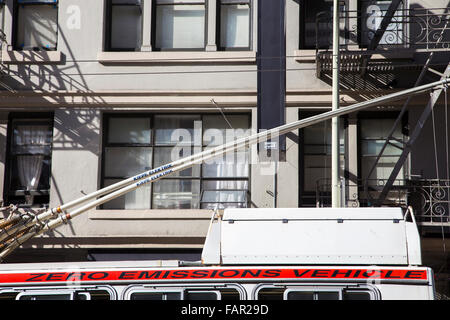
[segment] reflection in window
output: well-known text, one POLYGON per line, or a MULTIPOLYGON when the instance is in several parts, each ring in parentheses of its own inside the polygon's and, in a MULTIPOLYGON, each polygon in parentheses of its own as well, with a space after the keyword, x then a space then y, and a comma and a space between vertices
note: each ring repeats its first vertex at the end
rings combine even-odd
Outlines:
MULTIPOLYGON (((366 0, 361 2, 361 27, 362 31, 361 38, 361 44, 364 46, 368 46, 379 27, 392 1, 388 0, 366 0)), ((403 18, 404 14, 403 9, 403 4, 401 1, 399 5, 379 42, 379 45, 388 44, 390 45, 403 43, 403 32, 404 34, 403 18)))

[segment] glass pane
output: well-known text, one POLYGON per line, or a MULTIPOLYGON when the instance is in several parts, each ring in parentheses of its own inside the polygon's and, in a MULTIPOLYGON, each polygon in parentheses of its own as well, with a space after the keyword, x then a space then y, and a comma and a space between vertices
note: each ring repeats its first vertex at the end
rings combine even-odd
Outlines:
MULTIPOLYGON (((104 204, 102 208, 105 209, 117 210, 124 209, 150 209, 151 192, 151 188, 152 184, 149 183, 140 187, 133 191, 127 193, 120 197, 114 199, 104 204)), ((122 180, 105 179, 104 184, 105 187, 121 181, 122 180)))
POLYGON ((112 6, 111 37, 111 49, 138 49, 141 45, 141 37, 142 15, 140 6, 130 5, 124 5, 118 6, 112 6))
POLYGON ((309 155, 304 157, 304 191, 316 191, 317 186, 318 182, 320 186, 327 183, 326 179, 330 179, 331 171, 331 156, 313 156, 309 155))
POLYGON ((339 300, 339 293, 337 292, 318 292, 316 293, 317 297, 317 300, 339 300))
POLYGON ((132 293, 130 296, 130 300, 163 300, 163 294, 161 293, 132 293))
POLYGON ((192 48, 204 48, 205 44, 205 5, 157 5, 156 10, 156 35, 155 44, 158 49, 192 48))
MULTIPOLYGON (((363 156, 369 156, 367 155, 378 156, 385 142, 385 140, 366 140, 361 142, 361 151, 363 156)), ((397 155, 397 156, 401 155, 402 151, 402 150, 399 148, 403 146, 398 142, 390 141, 394 144, 399 147, 396 147, 392 145, 387 145, 383 152, 382 156, 390 156, 397 155)))
POLYGON ((202 182, 202 186, 203 190, 220 190, 225 189, 232 190, 248 190, 248 181, 246 180, 205 180, 202 182))
POLYGON ((170 115, 166 116, 155 116, 155 145, 201 145, 201 122, 200 117, 196 116, 178 115, 170 115))
POLYGON ((306 292, 296 291, 292 291, 287 293, 287 300, 314 300, 314 296, 313 292, 306 292))
POLYGON ((228 190, 222 190, 220 191, 204 191, 202 195, 202 202, 215 203, 223 202, 232 203, 245 203, 247 202, 246 191, 228 190))
POLYGON ((17 47, 26 50, 37 48, 43 48, 49 50, 55 50, 57 41, 57 13, 58 9, 57 5, 32 5, 28 4, 19 6, 17 38, 17 47))
POLYGON ((37 146, 50 145, 52 141, 52 126, 47 124, 43 125, 38 124, 34 125, 24 125, 18 124, 14 126, 13 134, 14 136, 13 142, 14 146, 37 146))
POLYGON ((108 143, 132 143, 151 144, 151 131, 150 118, 144 118, 109 118, 108 139, 108 143))
POLYGON ((213 292, 187 292, 185 295, 185 300, 219 300, 218 297, 217 293, 213 292))
POLYGON ((210 146, 216 146, 250 135, 251 131, 249 127, 249 117, 246 115, 226 115, 226 119, 221 115, 212 115, 208 116, 203 116, 203 126, 204 130, 203 137, 203 144, 210 146))
POLYGON ((250 9, 249 5, 243 4, 244 5, 239 4, 235 5, 221 5, 221 14, 220 21, 221 25, 220 30, 220 47, 243 47, 245 48, 250 46, 249 40, 250 34, 250 9))
POLYGON ((41 295, 26 295, 20 296, 18 300, 71 300, 71 295, 69 294, 51 294, 43 295, 45 294, 41 295))
POLYGON ((249 159, 248 161, 249 155, 248 151, 239 151, 241 152, 230 153, 210 159, 205 161, 202 168, 202 176, 205 177, 248 177, 249 173, 249 159))
POLYGON ((344 291, 343 298, 345 300, 371 300, 370 294, 369 292, 359 291, 344 291))
POLYGON ((146 147, 115 147, 113 148, 105 148, 105 177, 130 177, 148 170, 152 168, 152 148, 146 147))
POLYGON ((13 158, 11 181, 11 190, 45 191, 50 189, 50 171, 51 159, 42 156, 30 155, 24 155, 13 158))
MULTIPOLYGON (((362 11, 362 41, 363 45, 368 45, 374 36, 382 21, 389 7, 391 1, 364 1, 362 11)), ((388 44, 403 44, 403 20, 402 16, 403 5, 401 1, 398 8, 391 19, 391 23, 387 27, 382 37, 379 42, 379 45, 388 44)))
MULTIPOLYGON (((361 137, 364 139, 382 139, 386 138, 395 123, 395 119, 390 118, 390 119, 360 119, 361 137)), ((398 125, 394 132, 393 136, 397 138, 402 138, 403 136, 400 129, 398 125)))
MULTIPOLYGON (((154 158, 154 168, 167 164, 179 159, 192 155, 201 151, 201 148, 187 147, 158 147, 153 149, 155 153, 154 158)), ((174 177, 180 176, 185 177, 200 177, 200 163, 184 170, 176 172, 170 175, 174 177)))
POLYGON ((188 180, 166 179, 153 182, 154 193, 153 191, 153 209, 195 209, 199 208, 200 182, 199 180, 188 180))

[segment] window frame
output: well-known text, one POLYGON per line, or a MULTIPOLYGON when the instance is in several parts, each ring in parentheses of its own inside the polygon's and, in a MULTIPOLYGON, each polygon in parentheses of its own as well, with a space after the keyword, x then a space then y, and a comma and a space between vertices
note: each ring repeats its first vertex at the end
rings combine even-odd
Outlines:
POLYGON ((143 38, 143 30, 144 24, 143 17, 144 19, 143 12, 143 5, 142 0, 137 0, 135 4, 129 3, 112 4, 113 0, 106 0, 105 9, 105 36, 104 51, 109 52, 139 52, 142 46, 143 38), (141 32, 138 36, 140 39, 138 43, 139 47, 133 48, 112 48, 112 25, 113 21, 112 17, 113 7, 115 6, 135 6, 140 8, 141 12, 141 32), (137 2, 139 1, 139 5, 137 2))
POLYGON ((239 296, 239 300, 244 300, 247 298, 245 289, 239 283, 209 283, 201 285, 190 283, 184 284, 176 284, 146 285, 132 284, 124 288, 121 295, 121 300, 130 300, 132 293, 180 293, 180 300, 185 300, 186 296, 191 292, 198 293, 215 293, 219 301, 223 299, 223 295, 221 291, 231 290, 235 290, 239 296))
POLYGON ((254 7, 253 0, 214 0, 217 2, 216 7, 216 39, 217 47, 218 51, 250 51, 252 47, 252 39, 253 34, 252 29, 254 16, 253 18, 253 13, 254 7), (238 5, 240 4, 248 4, 249 8, 249 38, 247 47, 225 47, 221 46, 221 16, 222 18, 221 11, 222 5, 238 5))
MULTIPOLYGON (((312 204, 305 201, 305 197, 306 198, 316 197, 316 191, 305 191, 305 156, 314 154, 305 152, 305 136, 304 129, 299 129, 299 171, 299 188, 298 195, 299 207, 305 206, 309 206, 312 204)), ((340 157, 344 157, 340 161, 344 160, 344 168, 340 168, 342 169, 344 175, 346 163, 346 153, 345 151, 348 145, 347 136, 348 120, 348 116, 345 115, 340 117, 340 135, 343 140, 343 144, 340 145, 340 157), (342 152, 342 148, 344 148, 344 152, 342 152)), ((320 111, 307 111, 299 110, 299 119, 303 119, 320 114, 320 111)), ((331 199, 331 192, 325 191, 324 190, 322 198, 331 199)), ((327 149, 328 144, 320 144, 326 149, 327 149)), ((323 154, 315 154, 326 157, 327 153, 323 154)), ((330 131, 331 136, 331 126, 327 127, 330 131)), ((326 125, 326 121, 322 123, 326 125)))
MULTIPOLYGON (((105 179, 116 180, 126 179, 128 177, 110 177, 105 175, 106 163, 106 148, 117 147, 144 147, 152 149, 150 169, 154 168, 156 149, 161 148, 171 148, 175 146, 174 144, 156 144, 155 121, 155 116, 171 116, 183 115, 197 117, 202 122, 201 145, 197 146, 192 143, 190 148, 200 148, 200 152, 206 150, 207 145, 204 140, 204 116, 221 116, 221 113, 211 112, 164 113, 158 113, 154 112, 146 113, 107 113, 105 112, 102 117, 103 121, 102 132, 102 148, 101 171, 101 176, 100 187, 105 187, 105 179), (150 119, 151 140, 149 144, 143 144, 109 143, 109 121, 113 118, 137 118, 144 117, 150 119)), ((250 159, 251 155, 248 151, 248 177, 203 177, 203 167, 205 164, 199 164, 199 172, 198 176, 167 176, 155 182, 166 180, 191 181, 199 181, 198 207, 193 209, 202 210, 202 203, 213 203, 211 202, 202 202, 202 199, 204 191, 224 190, 227 191, 246 191, 246 198, 245 207, 249 207, 251 200, 250 194, 251 186, 251 172, 250 159), (203 183, 206 181, 243 181, 247 182, 247 190, 243 189, 211 189, 203 190, 203 183)), ((174 210, 170 208, 154 208, 154 183, 152 183, 150 193, 149 208, 145 209, 134 209, 137 210, 174 210)), ((226 113, 226 116, 243 116, 247 118, 248 130, 251 130, 251 114, 247 112, 233 112, 231 113, 226 113)), ((132 209, 110 209, 101 206, 99 210, 134 210, 132 209)), ((213 202, 217 204, 227 204, 236 202, 213 202)))
POLYGON ((13 50, 20 51, 25 51, 29 50, 36 51, 58 51, 59 26, 58 22, 59 18, 59 0, 14 0, 13 7, 13 27, 12 38, 13 50), (53 5, 57 7, 56 20, 57 21, 56 28, 56 40, 55 47, 49 49, 42 47, 35 47, 31 49, 26 49, 20 48, 18 44, 19 18, 19 12, 20 6, 25 6, 28 5, 39 5, 46 6, 53 5))
POLYGON ((10 199, 17 197, 24 197, 28 195, 45 197, 46 201, 33 202, 32 204, 21 203, 17 206, 26 208, 39 206, 42 207, 47 207, 49 203, 49 198, 50 192, 52 159, 53 145, 54 121, 54 113, 10 113, 8 118, 7 139, 6 148, 7 152, 5 164, 5 174, 3 195, 5 203, 12 203, 10 199), (30 121, 30 123, 41 123, 44 121, 48 121, 52 131, 52 141, 50 145, 50 150, 49 154, 50 160, 49 171, 49 189, 47 190, 26 191, 12 190, 12 177, 13 159, 15 155, 12 151, 14 140, 13 134, 14 134, 15 121, 30 121))
MULTIPOLYGON (((370 119, 374 120, 379 119, 391 119, 395 122, 399 114, 399 111, 395 111, 375 112, 366 111, 358 113, 357 126, 358 163, 357 165, 358 169, 358 180, 362 182, 361 184, 360 191, 365 191, 363 186, 367 177, 362 176, 363 170, 363 158, 376 158, 378 155, 363 155, 362 150, 363 137, 362 136, 362 127, 361 120, 365 120, 370 119)), ((408 134, 407 130, 408 120, 408 111, 403 116, 401 122, 401 128, 400 128, 404 141, 408 134)), ((401 182, 405 180, 408 175, 408 167, 406 161, 403 167, 403 177, 397 177, 394 181, 394 185, 401 185, 395 182, 397 181, 401 182)), ((381 158, 386 157, 400 157, 400 155, 382 155, 381 158)), ((380 140, 378 139, 365 139, 368 140, 380 140)), ((369 187, 374 186, 369 184, 368 184, 369 187)))
POLYGON ((264 284, 264 283, 256 286, 253 291, 253 300, 259 300, 259 294, 261 290, 266 289, 275 289, 282 290, 283 300, 287 300, 287 294, 290 292, 312 292, 315 294, 318 292, 339 292, 339 300, 344 300, 344 293, 348 291, 357 291, 369 293, 370 297, 370 300, 381 300, 381 294, 379 289, 372 285, 367 283, 361 284, 357 283, 353 284, 337 283, 333 284, 329 283, 278 283, 264 284))
POLYGON ((208 38, 208 14, 209 0, 200 0, 203 1, 205 15, 204 18, 204 36, 203 47, 195 48, 161 48, 157 47, 156 43, 157 27, 157 7, 160 6, 190 5, 200 5, 200 3, 198 2, 187 0, 180 3, 174 2, 170 4, 170 0, 153 0, 152 3, 152 11, 151 40, 152 50, 161 52, 178 51, 205 51, 206 49, 208 38), (158 1, 162 1, 163 3, 158 3, 158 1), (163 2, 166 1, 167 3, 163 2))

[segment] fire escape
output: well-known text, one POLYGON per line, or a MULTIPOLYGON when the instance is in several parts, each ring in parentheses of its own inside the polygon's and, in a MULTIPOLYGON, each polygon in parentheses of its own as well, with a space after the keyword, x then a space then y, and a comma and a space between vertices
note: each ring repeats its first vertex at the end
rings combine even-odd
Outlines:
MULTIPOLYGON (((409 73, 415 80, 409 85, 414 87, 432 81, 448 78, 450 74, 450 7, 440 8, 405 7, 405 1, 397 0, 387 2, 364 0, 359 2, 358 8, 346 8, 342 1, 340 17, 341 33, 340 67, 341 89, 349 91, 361 89, 374 95, 381 89, 396 89, 396 73, 409 73)), ((412 176, 404 180, 399 174, 407 163, 414 143, 422 132, 425 122, 433 117, 433 110, 439 98, 447 109, 447 87, 441 87, 431 92, 416 124, 409 128, 407 137, 401 139, 394 134, 401 126, 412 97, 408 97, 400 108, 393 126, 377 150, 378 154, 367 172, 355 181, 345 180, 347 201, 350 194, 357 194, 357 204, 363 206, 413 205, 421 226, 450 226, 450 177, 439 177, 439 168, 436 179, 424 179, 412 176), (397 149, 398 158, 388 177, 373 179, 374 174, 381 164, 382 155, 390 148, 397 149)), ((332 69, 331 36, 332 24, 330 12, 324 11, 316 15, 315 35, 316 49, 316 73, 318 78, 330 83, 332 69)), ((329 180, 317 184, 316 200, 317 206, 324 206, 329 195, 329 180)), ((442 152, 446 152, 445 146, 437 146, 442 152)))

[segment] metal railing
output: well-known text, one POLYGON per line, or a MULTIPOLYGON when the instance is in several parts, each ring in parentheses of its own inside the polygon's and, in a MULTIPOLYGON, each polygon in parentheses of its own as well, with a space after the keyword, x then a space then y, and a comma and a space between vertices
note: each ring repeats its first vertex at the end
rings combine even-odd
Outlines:
MULTIPOLYGON (((392 187, 381 206, 396 206, 405 207, 412 206, 419 225, 428 226, 450 226, 450 180, 440 179, 425 179, 403 180, 397 179, 392 187)), ((352 182, 344 180, 342 186, 345 190, 345 198, 343 203, 347 206, 373 206, 388 179, 374 179, 372 180, 352 182)), ((330 206, 331 195, 330 190, 331 181, 328 179, 319 179, 316 184, 316 206, 321 207, 326 207, 330 206)))
MULTIPOLYGON (((450 8, 412 8, 404 9, 402 5, 394 14, 379 43, 377 48, 408 48, 433 50, 446 49, 450 49, 450 8)), ((350 45, 356 45, 362 48, 367 47, 374 36, 387 10, 375 4, 371 4, 367 1, 367 5, 358 11, 345 10, 340 12, 341 22, 340 43, 342 48, 345 49, 350 45)), ((311 41, 315 41, 315 47, 317 51, 321 49, 330 49, 332 44, 331 38, 332 30, 332 15, 327 11, 317 13, 316 19, 313 37, 307 36, 305 45, 311 47, 312 45, 311 41)))

